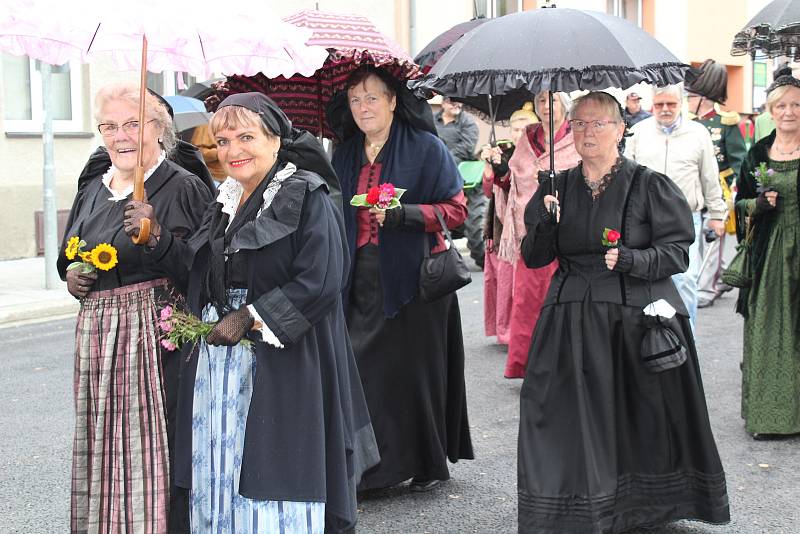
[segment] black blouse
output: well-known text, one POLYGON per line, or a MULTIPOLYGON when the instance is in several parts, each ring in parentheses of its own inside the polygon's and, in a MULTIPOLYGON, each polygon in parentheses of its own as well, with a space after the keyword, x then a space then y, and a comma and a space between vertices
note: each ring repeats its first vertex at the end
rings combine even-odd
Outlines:
POLYGON ((526 208, 525 219, 527 234, 522 243, 521 252, 528 267, 542 267, 558 258, 559 267, 552 280, 545 305, 589 299, 595 302, 608 302, 642 307, 663 297, 681 314, 688 315, 685 307, 669 277, 688 268, 688 249, 694 238, 692 215, 684 196, 669 178, 629 159, 625 159, 602 194, 594 200, 588 195, 579 167, 557 174, 556 179, 561 207, 560 221, 556 226, 544 216, 543 197, 550 189, 549 180, 544 181, 526 208), (602 242, 605 227, 621 232, 621 244, 629 250, 630 262, 618 262, 614 271, 608 270, 604 258, 607 248, 602 242))
MULTIPOLYGON (((72 262, 65 257, 64 249, 70 237, 77 236, 88 242, 83 251, 89 251, 99 243, 109 243, 117 249, 119 263, 109 271, 98 270, 98 278, 93 286, 93 290, 111 289, 158 278, 163 276, 150 267, 144 256, 144 247, 135 245, 123 230, 124 207, 131 196, 119 201, 110 200, 112 194, 102 182, 102 174, 97 174, 92 178, 87 180, 76 196, 71 210, 58 260, 58 270, 62 279, 66 279, 66 267, 72 262)), ((200 225, 203 214, 211 199, 211 193, 199 178, 168 160, 164 160, 144 184, 148 200, 153 207, 160 224, 182 239, 190 237, 200 225)))

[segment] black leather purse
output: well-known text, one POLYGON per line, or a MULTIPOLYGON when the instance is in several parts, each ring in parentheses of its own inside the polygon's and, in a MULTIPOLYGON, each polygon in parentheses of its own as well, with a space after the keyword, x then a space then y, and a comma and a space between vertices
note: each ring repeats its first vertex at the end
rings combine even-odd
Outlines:
POLYGON ((465 262, 456 247, 449 231, 439 210, 434 208, 435 212, 449 245, 448 249, 435 254, 430 254, 430 246, 425 246, 424 255, 420 269, 419 285, 421 298, 427 302, 431 302, 457 290, 471 282, 471 275, 465 262))

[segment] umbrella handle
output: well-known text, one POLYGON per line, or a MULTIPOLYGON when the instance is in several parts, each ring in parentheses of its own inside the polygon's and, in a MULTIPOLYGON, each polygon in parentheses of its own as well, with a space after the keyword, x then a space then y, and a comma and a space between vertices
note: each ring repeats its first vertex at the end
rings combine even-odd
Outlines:
MULTIPOLYGON (((143 181, 144 169, 140 165, 135 170, 134 183, 133 200, 144 201, 144 179, 143 181)), ((138 235, 131 236, 133 243, 137 245, 142 245, 148 242, 150 235, 150 221, 147 217, 140 219, 140 227, 138 235)))
MULTIPOLYGON (((144 201, 145 192, 144 185, 143 150, 142 152, 145 121, 145 104, 147 77, 147 40, 144 34, 142 36, 142 60, 140 74, 139 124, 138 135, 137 165, 135 169, 134 180, 133 200, 144 201)), ((141 245, 148 242, 150 234, 150 220, 143 217, 140 221, 140 227, 138 236, 131 236, 133 243, 137 245, 141 245)))

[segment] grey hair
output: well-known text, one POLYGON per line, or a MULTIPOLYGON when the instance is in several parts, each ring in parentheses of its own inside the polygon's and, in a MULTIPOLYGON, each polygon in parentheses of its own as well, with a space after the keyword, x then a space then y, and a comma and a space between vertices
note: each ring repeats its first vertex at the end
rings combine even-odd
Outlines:
MULTIPOLYGON (((172 120, 165 106, 154 96, 146 91, 145 98, 145 115, 156 122, 163 129, 160 139, 161 147, 169 156, 177 145, 177 137, 172 120)), ((107 85, 101 88, 95 96, 95 118, 98 123, 102 120, 102 113, 105 105, 114 100, 123 100, 138 108, 140 100, 139 86, 135 84, 125 83, 107 85)))
MULTIPOLYGON (((554 98, 559 98, 565 116, 567 116, 571 108, 572 104, 571 99, 567 93, 561 92, 553 92, 554 98)), ((536 94, 534 100, 534 112, 541 121, 541 116, 539 112, 538 104, 539 98, 542 94, 547 94, 547 91, 542 91, 536 94)))
POLYGON ((620 123, 624 123, 621 106, 614 96, 608 93, 601 91, 592 91, 577 98, 572 102, 572 107, 569 113, 569 119, 573 119, 576 112, 585 102, 593 102, 601 106, 607 114, 620 123))
POLYGON ((653 97, 663 94, 672 96, 676 97, 679 102, 683 99, 683 88, 682 84, 675 84, 661 87, 655 87, 653 90, 653 97))

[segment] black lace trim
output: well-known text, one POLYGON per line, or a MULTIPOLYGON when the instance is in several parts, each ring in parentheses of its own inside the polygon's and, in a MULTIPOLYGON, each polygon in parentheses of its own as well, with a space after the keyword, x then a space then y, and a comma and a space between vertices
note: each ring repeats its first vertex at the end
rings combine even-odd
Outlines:
POLYGON ((592 182, 587 179, 583 173, 583 167, 581 162, 580 172, 585 184, 587 192, 592 196, 592 200, 595 201, 607 188, 610 184, 613 178, 622 166, 624 160, 623 156, 619 156, 609 171, 597 182, 592 182))

